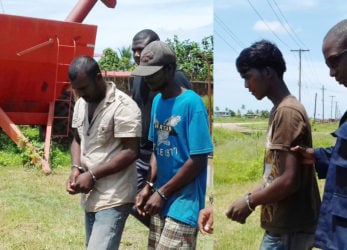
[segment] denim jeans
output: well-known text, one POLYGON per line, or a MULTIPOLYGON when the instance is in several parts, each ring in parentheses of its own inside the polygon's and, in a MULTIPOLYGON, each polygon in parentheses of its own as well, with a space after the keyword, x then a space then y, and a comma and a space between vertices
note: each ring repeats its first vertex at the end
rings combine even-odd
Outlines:
POLYGON ((264 235, 263 240, 261 244, 260 250, 305 250, 312 249, 314 242, 314 233, 304 233, 298 232, 286 234, 273 234, 265 231, 264 235))
POLYGON ((124 205, 102 210, 97 212, 86 212, 85 215, 86 244, 88 250, 101 250, 118 249, 120 244, 121 238, 125 223, 133 204, 124 205))

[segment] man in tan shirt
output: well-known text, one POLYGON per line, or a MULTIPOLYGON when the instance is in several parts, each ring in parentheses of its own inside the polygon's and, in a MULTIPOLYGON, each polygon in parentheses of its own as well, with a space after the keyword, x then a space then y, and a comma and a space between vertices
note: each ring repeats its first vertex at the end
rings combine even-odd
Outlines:
POLYGON ((81 193, 81 204, 85 210, 86 244, 88 249, 118 249, 122 233, 126 220, 135 200, 137 179, 136 174, 135 161, 138 156, 138 141, 141 134, 141 113, 135 102, 128 95, 117 89, 114 83, 104 81, 97 63, 93 58, 86 56, 80 56, 73 60, 69 68, 69 77, 71 81, 72 87, 79 98, 76 103, 73 116, 72 127, 76 132, 71 146, 72 170, 67 183, 67 191, 71 194, 81 193))

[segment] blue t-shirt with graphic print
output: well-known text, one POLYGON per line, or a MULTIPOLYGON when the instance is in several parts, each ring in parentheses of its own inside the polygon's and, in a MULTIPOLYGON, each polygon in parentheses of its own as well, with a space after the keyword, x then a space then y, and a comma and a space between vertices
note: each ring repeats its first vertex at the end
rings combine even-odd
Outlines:
MULTIPOLYGON (((148 139, 154 142, 154 151, 157 161, 158 168, 155 186, 159 188, 169 181, 181 168, 185 162, 189 159, 190 155, 207 154, 213 152, 213 147, 209 131, 209 124, 206 109, 201 99, 201 97, 191 90, 186 90, 177 97, 165 99, 159 94, 154 98, 152 106, 150 130, 148 139)), ((179 221, 196 227, 198 218, 199 212, 204 206, 206 189, 207 165, 197 176, 194 180, 182 188, 170 197, 167 200, 160 215, 170 217, 179 221)))

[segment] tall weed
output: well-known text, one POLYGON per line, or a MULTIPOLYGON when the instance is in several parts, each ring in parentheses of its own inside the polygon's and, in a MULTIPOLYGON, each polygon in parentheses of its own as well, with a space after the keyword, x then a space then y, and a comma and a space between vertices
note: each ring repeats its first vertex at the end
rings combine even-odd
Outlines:
MULTIPOLYGON (((22 144, 25 142, 19 143, 23 146, 21 150, 4 132, 0 130, 0 167, 4 166, 9 167, 21 166, 29 168, 35 167, 35 164, 32 163, 32 156, 31 148, 25 148, 22 144)), ((64 166, 70 166, 70 154, 69 152, 70 144, 62 143, 62 140, 56 139, 52 139, 51 144, 50 160, 50 164, 53 169, 64 166)), ((36 126, 20 126, 21 131, 29 141, 36 150, 38 154, 42 156, 43 152, 44 144, 39 135, 39 128, 36 126)))

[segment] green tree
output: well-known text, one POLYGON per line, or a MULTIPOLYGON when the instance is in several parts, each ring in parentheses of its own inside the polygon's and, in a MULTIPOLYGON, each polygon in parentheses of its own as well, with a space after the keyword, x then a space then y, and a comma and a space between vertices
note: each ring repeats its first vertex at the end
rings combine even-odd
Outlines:
POLYGON ((173 39, 167 39, 166 42, 172 47, 176 54, 177 58, 177 66, 181 69, 186 73, 190 80, 207 81, 210 73, 210 80, 213 80, 213 74, 212 76, 213 68, 213 36, 209 36, 204 38, 200 44, 197 42, 191 41, 189 40, 179 41, 177 36, 175 35, 173 39), (210 72, 207 71, 210 70, 210 72))
POLYGON ((120 61, 119 60, 118 70, 125 71, 132 71, 135 67, 136 65, 134 61, 133 60, 131 47, 129 46, 128 48, 122 47, 124 48, 119 49, 120 61))
POLYGON ((229 110, 229 113, 230 117, 235 117, 236 115, 236 114, 233 110, 229 110))
POLYGON ((110 48, 106 48, 103 52, 103 55, 98 62, 100 66, 101 70, 114 71, 132 71, 135 67, 136 65, 134 61, 133 61, 131 48, 130 46, 128 47, 123 47, 120 49, 118 49, 118 53, 110 48))
POLYGON ((270 114, 270 112, 266 110, 262 110, 261 112, 260 110, 260 116, 263 118, 269 118, 270 114))
MULTIPOLYGON (((213 70, 213 37, 209 36, 202 39, 201 44, 189 40, 179 41, 178 37, 175 35, 173 39, 167 39, 166 41, 176 53, 178 67, 184 71, 190 80, 203 81, 207 81, 210 73, 210 79, 212 82, 213 76, 212 74, 213 70)), ((98 62, 102 70, 113 71, 111 70, 124 71, 131 71, 137 66, 133 59, 130 45, 129 47, 123 47, 117 51, 107 48, 103 51, 103 55, 98 62)))

